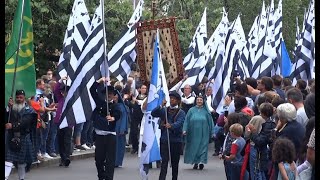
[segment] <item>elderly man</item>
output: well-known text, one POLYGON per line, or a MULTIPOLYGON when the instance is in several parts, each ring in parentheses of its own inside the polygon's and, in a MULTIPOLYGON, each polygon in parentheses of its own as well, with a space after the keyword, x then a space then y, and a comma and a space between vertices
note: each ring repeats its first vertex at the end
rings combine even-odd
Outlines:
MULTIPOLYGON (((26 168, 28 170, 32 162, 36 162, 36 154, 32 144, 36 142, 30 138, 35 136, 35 131, 37 120, 37 114, 32 107, 31 108, 25 99, 25 94, 24 90, 17 90, 16 92, 15 103, 11 97, 9 100, 8 106, 8 113, 12 113, 10 115, 10 119, 6 120, 5 129, 8 130, 8 149, 5 155, 5 179, 9 179, 8 178, 11 172, 12 166, 15 165, 18 170, 19 180, 25 179, 26 168), (12 111, 9 111, 10 107, 12 111)), ((41 98, 41 102, 43 103, 43 98, 41 98)))

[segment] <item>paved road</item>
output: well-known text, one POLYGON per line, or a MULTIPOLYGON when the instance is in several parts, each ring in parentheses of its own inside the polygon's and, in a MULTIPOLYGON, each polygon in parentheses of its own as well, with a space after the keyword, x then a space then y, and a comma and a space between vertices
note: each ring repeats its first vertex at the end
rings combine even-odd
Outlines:
MULTIPOLYGON (((94 158, 88 158, 86 159, 76 160, 72 161, 69 168, 59 167, 56 165, 52 165, 45 167, 41 167, 32 169, 26 176, 26 180, 93 180, 97 179, 96 166, 95 168, 94 158)), ((179 170, 179 179, 184 180, 225 180, 224 168, 222 162, 216 157, 212 157, 213 150, 212 144, 210 144, 210 149, 209 154, 208 163, 202 171, 198 170, 192 170, 193 165, 188 165, 183 163, 183 156, 181 156, 179 170)), ((123 167, 115 169, 115 173, 114 180, 140 180, 138 165, 139 160, 137 155, 131 155, 130 153, 126 153, 123 167)), ((150 171, 149 178, 151 180, 157 180, 160 171, 159 167, 158 169, 155 168, 150 171)), ((17 173, 15 173, 10 176, 9 180, 14 180, 18 179, 17 173)), ((171 180, 171 168, 168 171, 167 179, 171 180)))

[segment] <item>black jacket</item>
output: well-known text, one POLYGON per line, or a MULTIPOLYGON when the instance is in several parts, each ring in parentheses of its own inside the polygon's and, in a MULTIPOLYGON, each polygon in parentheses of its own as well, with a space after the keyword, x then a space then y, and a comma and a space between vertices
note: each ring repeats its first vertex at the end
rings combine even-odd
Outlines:
POLYGON ((114 103, 107 103, 105 100, 105 95, 97 90, 99 89, 99 83, 95 82, 94 82, 90 89, 91 94, 96 104, 96 107, 93 112, 92 115, 91 119, 93 120, 93 127, 100 130, 106 131, 115 132, 116 120, 117 122, 120 118, 120 114, 121 112, 116 108, 114 103), (108 122, 106 118, 108 110, 107 108, 107 104, 109 109, 110 115, 111 116, 115 118, 115 121, 109 122, 108 122))
POLYGON ((260 170, 265 171, 268 169, 268 161, 271 160, 272 140, 272 131, 276 126, 276 124, 269 118, 266 122, 262 124, 262 128, 259 134, 251 134, 250 139, 255 143, 255 147, 257 150, 257 162, 259 162, 260 170), (269 146, 269 150, 267 146, 267 144, 269 146))

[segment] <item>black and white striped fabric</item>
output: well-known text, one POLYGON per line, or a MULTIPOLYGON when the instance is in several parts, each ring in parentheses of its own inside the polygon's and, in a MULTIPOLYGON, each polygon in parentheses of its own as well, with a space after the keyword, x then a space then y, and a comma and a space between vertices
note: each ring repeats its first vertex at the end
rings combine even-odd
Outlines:
POLYGON ((96 106, 92 98, 89 90, 92 85, 94 81, 101 77, 100 66, 104 62, 106 57, 105 53, 104 40, 105 42, 103 23, 103 16, 102 5, 100 4, 96 10, 90 27, 90 31, 87 39, 84 44, 83 48, 75 74, 75 78, 70 88, 67 96, 64 103, 61 116, 62 122, 59 128, 63 128, 68 126, 71 127, 76 124, 84 122, 90 119, 92 112, 96 106))
MULTIPOLYGON (((275 75, 275 74, 279 75, 281 70, 282 52, 281 48, 281 44, 283 40, 282 31, 282 0, 281 0, 278 2, 278 6, 274 13, 272 20, 273 19, 273 30, 270 32, 274 32, 274 36, 271 38, 273 38, 271 42, 272 42, 272 51, 270 52, 274 53, 274 49, 276 52, 276 56, 273 60, 273 69, 271 75, 275 75)), ((273 5, 273 0, 272 1, 272 7, 273 5)))
POLYGON ((262 63, 264 60, 263 50, 266 36, 266 31, 268 23, 266 10, 265 9, 265 5, 263 1, 263 3, 262 10, 260 16, 259 28, 258 33, 258 44, 257 51, 255 55, 255 58, 253 62, 252 75, 250 76, 254 78, 258 78, 260 77, 260 73, 264 71, 264 66, 263 68, 262 63))
POLYGON ((222 19, 217 28, 218 36, 215 36, 220 39, 217 39, 218 44, 217 53, 215 57, 214 64, 208 75, 208 79, 213 79, 214 81, 217 77, 217 75, 222 66, 223 56, 225 49, 225 42, 226 36, 228 32, 229 21, 228 20, 228 15, 224 8, 223 9, 223 15, 222 19))
POLYGON ((231 77, 235 59, 237 59, 239 55, 239 51, 236 46, 236 42, 238 38, 237 34, 233 32, 235 32, 234 28, 236 24, 240 22, 240 17, 238 16, 237 18, 232 24, 228 30, 225 41, 225 48, 224 52, 223 50, 219 52, 219 58, 223 57, 222 65, 216 78, 214 82, 213 88, 213 90, 214 88, 212 105, 216 112, 220 114, 223 113, 223 108, 224 98, 228 91, 230 87, 231 77), (220 52, 223 52, 223 56, 221 56, 220 52))
POLYGON ((143 6, 144 2, 143 0, 140 0, 135 10, 128 23, 127 28, 121 36, 120 40, 115 44, 109 52, 108 55, 108 61, 109 69, 112 75, 118 79, 120 81, 124 80, 125 81, 126 81, 131 71, 131 67, 134 62, 135 62, 136 58, 136 52, 135 48, 136 44, 136 29, 138 24, 137 24, 140 19, 142 15, 143 6))
POLYGON ((206 11, 206 7, 205 9, 200 22, 196 30, 191 43, 190 44, 188 49, 188 53, 186 57, 184 58, 183 62, 184 68, 185 66, 186 74, 191 68, 192 70, 192 66, 195 62, 200 56, 203 51, 207 41, 207 30, 206 11))
POLYGON ((305 21, 305 25, 302 37, 299 41, 296 53, 296 57, 295 62, 292 67, 291 73, 290 77, 292 78, 293 85, 295 85, 298 79, 302 79, 306 81, 312 78, 314 78, 314 56, 313 54, 314 50, 314 46, 312 45, 313 41, 314 41, 312 36, 313 36, 314 20, 315 19, 314 14, 314 0, 311 0, 310 3, 307 15, 307 19, 305 21))
POLYGON ((248 70, 251 77, 253 65, 255 57, 255 55, 258 45, 258 34, 260 18, 260 15, 259 15, 257 16, 256 16, 255 20, 248 35, 248 41, 250 45, 248 49, 249 51, 249 59, 251 60, 247 62, 249 62, 248 66, 248 70))
POLYGON ((296 34, 295 45, 294 49, 292 53, 294 57, 294 59, 295 59, 297 48, 300 37, 300 33, 299 22, 298 17, 296 17, 296 34))
POLYGON ((248 61, 244 61, 240 58, 243 49, 246 48, 247 43, 241 21, 240 16, 239 16, 237 20, 233 30, 233 34, 235 35, 236 46, 235 47, 238 51, 239 53, 237 54, 238 56, 234 58, 234 60, 233 65, 234 63, 233 71, 236 70, 240 73, 241 78, 244 78, 249 77, 247 62, 248 61))
POLYGON ((75 77, 75 72, 77 68, 79 58, 81 54, 82 49, 89 32, 90 24, 90 19, 84 0, 75 0, 73 5, 72 12, 70 16, 67 28, 65 35, 62 53, 59 60, 58 67, 59 76, 62 77, 69 76, 67 83, 70 86, 75 77))

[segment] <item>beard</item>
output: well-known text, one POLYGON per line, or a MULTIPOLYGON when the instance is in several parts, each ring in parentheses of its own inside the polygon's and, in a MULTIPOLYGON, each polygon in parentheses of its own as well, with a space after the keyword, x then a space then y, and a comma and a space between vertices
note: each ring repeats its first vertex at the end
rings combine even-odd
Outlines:
POLYGON ((14 111, 19 112, 25 107, 25 103, 24 102, 22 103, 17 103, 13 104, 12 109, 14 111))

